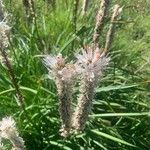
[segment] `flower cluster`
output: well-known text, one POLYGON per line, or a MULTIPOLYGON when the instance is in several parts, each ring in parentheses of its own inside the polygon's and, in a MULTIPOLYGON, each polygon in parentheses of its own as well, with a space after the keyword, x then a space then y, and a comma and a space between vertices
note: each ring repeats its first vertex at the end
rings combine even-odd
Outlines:
POLYGON ((23 150, 25 148, 23 139, 20 137, 18 132, 16 128, 16 124, 14 120, 10 117, 5 117, 7 118, 3 118, 1 122, 0 120, 0 138, 2 138, 10 140, 11 144, 12 142, 13 148, 15 148, 17 150, 23 150))
POLYGON ((51 55, 45 56, 45 57, 43 61, 49 72, 50 79, 51 77, 54 78, 55 78, 59 76, 59 78, 62 78, 60 79, 64 81, 68 82, 66 81, 70 81, 75 77, 76 73, 76 70, 75 65, 71 64, 65 64, 65 60, 60 53, 59 55, 55 57, 56 56, 49 56, 51 55))
POLYGON ((55 57, 50 55, 45 57, 43 61, 47 68, 49 72, 49 76, 53 77, 55 81, 57 87, 59 100, 60 101, 59 108, 60 116, 62 124, 61 133, 62 136, 68 136, 70 132, 71 128, 75 128, 75 130, 83 130, 89 114, 91 110, 93 95, 94 95, 94 91, 97 82, 100 78, 105 67, 108 64, 109 60, 99 48, 94 46, 90 47, 86 47, 82 49, 82 54, 76 54, 77 61, 73 64, 66 64, 64 59, 61 54, 55 57), (81 84, 80 89, 80 93, 79 97, 77 101, 77 106, 75 111, 72 115, 72 106, 71 106, 73 90, 75 84, 74 83, 75 79, 79 79, 81 84))

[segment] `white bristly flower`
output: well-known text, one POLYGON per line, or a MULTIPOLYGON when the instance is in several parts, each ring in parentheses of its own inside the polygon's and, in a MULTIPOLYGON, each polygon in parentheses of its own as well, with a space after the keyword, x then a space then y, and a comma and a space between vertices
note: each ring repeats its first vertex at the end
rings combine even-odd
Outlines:
POLYGON ((45 56, 45 59, 44 57, 43 61, 49 72, 49 76, 55 78, 59 76, 60 79, 61 77, 61 80, 68 82, 70 82, 76 75, 76 69, 75 65, 71 64, 65 64, 65 60, 60 53, 58 56, 53 56, 49 55, 45 56))
POLYGON ((95 49, 91 47, 87 47, 84 49, 82 49, 82 54, 76 54, 77 60, 78 58, 76 65, 77 63, 77 65, 80 69, 81 73, 85 75, 90 82, 91 80, 91 82, 102 75, 102 72, 107 65, 109 61, 109 57, 108 59, 103 53, 101 55, 101 51, 97 46, 95 49))
POLYGON ((74 127, 76 131, 80 131, 84 129, 88 116, 91 111, 93 97, 94 95, 94 91, 98 80, 100 80, 104 69, 108 63, 109 62, 109 58, 108 58, 103 54, 97 46, 97 48, 89 47, 84 48, 86 49, 82 49, 82 56, 81 54, 77 54, 76 56, 78 59, 76 64, 78 67, 79 72, 81 75, 80 92, 80 94, 78 98, 77 105, 73 118, 73 129, 74 127))
POLYGON ((19 138, 19 134, 16 128, 16 124, 14 120, 10 117, 5 117, 7 118, 3 118, 1 122, 0 120, 0 137, 6 139, 10 140, 11 144, 12 142, 13 147, 17 148, 15 149, 18 150, 24 150, 24 148, 25 148, 23 139, 20 137, 19 138))
POLYGON ((61 54, 57 55, 59 56, 54 56, 48 55, 44 57, 43 61, 49 72, 50 77, 51 76, 55 76, 55 74, 57 74, 59 70, 62 70, 65 66, 65 61, 61 54))

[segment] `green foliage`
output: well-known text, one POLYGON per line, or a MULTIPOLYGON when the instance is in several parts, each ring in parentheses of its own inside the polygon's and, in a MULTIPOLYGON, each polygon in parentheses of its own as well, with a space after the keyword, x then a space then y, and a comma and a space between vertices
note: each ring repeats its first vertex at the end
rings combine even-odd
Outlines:
MULTIPOLYGON (((83 133, 64 139, 59 135, 59 128, 60 124, 58 110, 58 103, 57 94, 54 82, 47 77, 47 72, 43 65, 39 56, 45 54, 53 53, 53 54, 61 52, 70 59, 74 57, 74 53, 80 48, 82 44, 90 44, 95 22, 95 17, 97 6, 97 1, 91 3, 86 16, 82 17, 79 13, 82 6, 79 6, 77 21, 77 33, 74 33, 72 22, 73 5, 73 1, 67 0, 57 0, 56 5, 51 5, 52 1, 35 1, 36 19, 36 24, 27 21, 21 1, 7 1, 5 3, 8 11, 11 15, 10 24, 12 27, 12 37, 8 52, 9 56, 12 60, 13 68, 17 77, 18 83, 23 94, 26 105, 26 112, 21 110, 17 105, 15 99, 15 91, 11 83, 10 78, 5 65, 0 63, 0 118, 11 115, 16 119, 19 131, 25 141, 26 146, 28 150, 40 150, 57 149, 72 150, 76 149, 87 150, 99 150, 97 149, 111 150, 115 149, 122 150, 148 150, 150 146, 150 103, 149 99, 150 81, 149 77, 150 73, 149 64, 150 50, 150 15, 149 10, 150 2, 141 0, 116 0, 112 3, 119 3, 123 8, 123 12, 119 19, 113 44, 109 54, 111 55, 111 62, 102 81, 97 89, 93 105, 93 111, 87 124, 86 129, 83 133), (27 112, 28 118, 25 117, 27 112)), ((106 20, 104 34, 110 22, 106 20)), ((102 42, 106 36, 102 34, 102 42)))

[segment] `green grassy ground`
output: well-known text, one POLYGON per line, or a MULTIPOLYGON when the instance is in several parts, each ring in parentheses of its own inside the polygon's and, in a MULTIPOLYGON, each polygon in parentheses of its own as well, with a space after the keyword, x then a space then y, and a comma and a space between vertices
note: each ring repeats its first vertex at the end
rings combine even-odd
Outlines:
MULTIPOLYGON (((70 60, 74 57, 74 53, 78 51, 82 44, 90 44, 95 24, 95 16, 97 8, 97 4, 98 0, 90 4, 87 14, 84 18, 80 16, 81 6, 79 5, 77 17, 76 35, 74 31, 74 26, 72 22, 73 14, 73 1, 67 0, 66 1, 58 0, 54 6, 47 2, 41 0, 35 1, 35 8, 37 19, 36 24, 28 23, 26 17, 21 1, 13 1, 5 0, 6 8, 10 15, 10 19, 9 23, 12 28, 10 45, 7 51, 12 61, 13 68, 17 77, 18 83, 23 94, 26 105, 26 111, 31 121, 26 118, 26 113, 20 109, 16 103, 14 90, 8 73, 5 65, 0 63, 0 118, 11 115, 15 118, 20 134, 24 138, 26 146, 28 150, 41 150, 58 149, 73 150, 77 149, 86 150, 96 150, 100 149, 109 150, 148 150, 150 147, 150 100, 149 96, 150 86, 150 58, 150 2, 147 0, 114 0, 111 5, 118 3, 123 6, 123 10, 117 25, 115 37, 109 53, 111 57, 111 61, 109 66, 102 81, 97 88, 92 112, 84 132, 66 139, 63 139, 59 134, 60 121, 59 119, 57 94, 54 82, 47 77, 47 71, 41 61, 39 55, 52 53, 56 54, 60 52, 70 60)), ((108 15, 106 21, 101 41, 102 45, 105 38, 105 34, 109 24, 110 15, 108 15)))

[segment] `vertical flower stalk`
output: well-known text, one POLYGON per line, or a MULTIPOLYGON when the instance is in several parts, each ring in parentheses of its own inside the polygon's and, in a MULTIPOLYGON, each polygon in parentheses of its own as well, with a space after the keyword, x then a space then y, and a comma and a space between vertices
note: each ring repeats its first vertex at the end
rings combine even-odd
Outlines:
POLYGON ((91 47, 87 47, 82 50, 82 55, 79 54, 76 56, 78 60, 77 63, 77 64, 80 69, 81 75, 81 79, 80 94, 77 102, 77 106, 73 117, 73 129, 74 127, 76 131, 82 131, 85 127, 86 121, 88 120, 88 116, 91 111, 92 106, 92 102, 94 94, 94 92, 97 82, 101 77, 103 73, 104 68, 105 68, 109 61, 109 57, 108 59, 103 53, 102 55, 100 50, 97 46, 97 48, 91 47))
MULTIPOLYGON (((9 40, 10 30, 11 28, 6 24, 8 23, 2 21, 4 20, 6 15, 5 14, 3 11, 3 5, 0 5, 0 8, 1 16, 0 16, 2 19, 0 23, 0 51, 3 58, 6 66, 7 66, 8 71, 13 85, 16 91, 17 100, 18 100, 17 102, 19 106, 22 106, 24 110, 24 108, 23 97, 18 85, 15 74, 14 73, 10 62, 6 52, 6 48, 7 48, 9 44, 9 40)), ((1 2, 0 4, 2 4, 1 2)))
MULTIPOLYGON (((7 68, 8 74, 9 72, 10 79, 12 83, 13 88, 14 87, 16 94, 16 101, 18 105, 18 107, 19 105, 24 112, 25 112, 27 120, 32 123, 32 121, 28 115, 26 110, 25 107, 24 98, 21 91, 19 86, 18 83, 16 76, 12 67, 12 65, 9 58, 7 54, 7 51, 6 50, 9 44, 10 29, 11 29, 7 24, 7 23, 2 21, 5 19, 6 19, 6 13, 4 13, 2 9, 0 9, 0 12, 3 12, 3 18, 4 16, 3 20, 0 20, 0 52, 2 56, 2 60, 5 64, 7 68)), ((5 8, 4 7, 0 7, 1 8, 5 8)), ((2 4, 1 2, 0 4, 2 4)))
POLYGON ((59 111, 62 124, 61 127, 60 131, 62 136, 67 137, 69 134, 71 128, 71 124, 72 110, 71 104, 72 94, 72 84, 67 82, 63 81, 60 76, 57 76, 56 80, 55 80, 58 92, 59 102, 60 100, 59 105, 59 111))
POLYGON ((83 0, 82 11, 82 15, 85 15, 86 12, 88 7, 89 1, 90 0, 83 0))
POLYGON ((109 3, 110 0, 101 0, 100 7, 97 14, 96 19, 96 23, 93 36, 93 43, 96 44, 97 44, 99 39, 98 39, 101 33, 103 26, 104 20, 107 10, 109 3))
POLYGON ((114 22, 122 10, 122 8, 119 8, 121 7, 117 4, 116 4, 113 9, 113 13, 111 19, 111 23, 109 27, 109 29, 106 36, 105 51, 106 51, 110 48, 113 38, 115 30, 115 26, 114 22))
POLYGON ((74 127, 76 131, 80 131, 84 130, 86 122, 88 118, 89 113, 91 112, 92 104, 92 100, 94 95, 95 81, 93 80, 92 82, 87 79, 87 77, 83 77, 85 78, 82 78, 82 80, 80 84, 81 84, 80 87, 80 92, 81 92, 79 96, 77 106, 74 114, 73 123, 73 129, 74 127))
POLYGON ((24 140, 20 137, 18 132, 16 128, 16 124, 14 120, 10 117, 5 117, 7 118, 3 118, 1 122, 0 120, 0 138, 10 140, 10 143, 11 141, 13 148, 11 149, 19 150, 23 150, 25 149, 24 140))
POLYGON ((74 65, 65 64, 65 62, 64 57, 63 59, 61 55, 56 56, 58 57, 46 56, 44 59, 44 63, 48 69, 50 77, 51 75, 55 81, 57 87, 59 102, 59 111, 62 125, 60 131, 62 136, 66 137, 68 136, 70 132, 71 126, 72 110, 71 103, 73 88, 73 82, 76 74, 76 70, 74 65))
MULTIPOLYGON (((74 4, 73 5, 73 11, 72 22, 72 26, 74 34, 76 34, 77 28, 77 17, 79 2, 79 0, 73 0, 74 4)), ((74 49, 75 42, 73 40, 72 43, 71 48, 72 46, 72 52, 74 49)))

